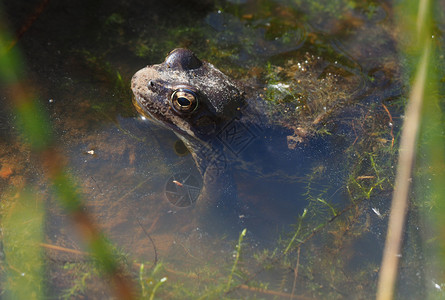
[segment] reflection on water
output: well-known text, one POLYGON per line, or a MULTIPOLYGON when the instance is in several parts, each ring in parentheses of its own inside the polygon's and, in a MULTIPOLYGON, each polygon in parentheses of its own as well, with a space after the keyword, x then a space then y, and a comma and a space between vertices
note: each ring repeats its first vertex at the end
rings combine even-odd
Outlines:
MULTIPOLYGON (((391 10, 388 6, 369 3, 355 6, 305 3, 299 5, 282 1, 232 1, 216 5, 206 0, 204 6, 196 1, 186 6, 176 1, 155 4, 137 0, 122 4, 87 5, 100 16, 92 19, 81 4, 71 5, 69 10, 52 2, 19 43, 27 60, 32 83, 36 86, 54 127, 86 205, 111 241, 132 261, 145 262, 146 276, 155 282, 168 278, 159 291, 165 298, 177 298, 185 294, 192 298, 205 295, 210 298, 227 297, 292 297, 296 299, 325 298, 367 298, 374 293, 383 242, 393 178, 393 163, 402 102, 399 68, 392 28, 391 10), (248 95, 259 94, 268 103, 258 108, 268 121, 253 129, 255 139, 237 148, 225 147, 227 163, 237 167, 232 178, 220 187, 234 189, 241 207, 236 235, 207 230, 205 225, 218 219, 203 220, 194 208, 199 195, 206 187, 192 157, 172 132, 138 116, 132 107, 129 80, 133 73, 147 64, 160 63, 167 52, 178 46, 189 47, 200 56, 239 80, 248 95), (247 234, 240 248, 236 247, 239 232, 247 227, 247 234), (153 263, 162 261, 164 268, 150 269, 153 263), (241 261, 234 267, 234 259, 239 250, 241 261), (233 268, 236 274, 228 284, 227 279, 233 268), (247 288, 248 284, 264 288, 268 291, 247 288), (74 17, 82 22, 74 29, 74 17), (52 28, 48 37, 44 28, 52 28)), ((7 201, 4 191, 33 183, 47 200, 47 243, 70 249, 82 249, 82 244, 62 211, 53 205, 54 199, 25 145, 11 138, 13 116, 7 109, 0 108, 0 183, 2 202, 7 201)), ((57 283, 47 283, 55 295, 61 296, 94 266, 83 267, 87 260, 71 256, 62 251, 51 251, 50 276, 60 277, 57 283)), ((90 274, 85 293, 80 288, 69 291, 75 297, 83 294, 98 297, 108 288, 95 284, 99 277, 90 274)), ((409 277, 408 284, 400 283, 401 294, 421 295, 424 287, 422 281, 409 277)), ((422 254, 412 250, 409 238, 406 248, 414 254, 403 262, 407 271, 416 268, 422 254)), ((18 2, 6 7, 15 27, 27 18, 16 7, 18 2)))

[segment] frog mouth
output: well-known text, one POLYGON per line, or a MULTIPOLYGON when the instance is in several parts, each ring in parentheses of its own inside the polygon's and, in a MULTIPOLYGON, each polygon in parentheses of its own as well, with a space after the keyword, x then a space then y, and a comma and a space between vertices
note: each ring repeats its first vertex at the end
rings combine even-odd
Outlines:
POLYGON ((155 120, 154 116, 150 113, 144 110, 141 106, 139 102, 136 98, 137 97, 133 95, 132 99, 132 103, 138 113, 143 117, 147 119, 154 120, 155 120))
POLYGON ((132 101, 132 102, 136 110, 142 117, 147 119, 162 126, 166 127, 167 125, 159 119, 159 117, 155 115, 143 108, 143 107, 140 101, 145 102, 145 100, 142 101, 143 98, 139 96, 134 96, 133 94, 132 101))
POLYGON ((166 119, 162 114, 155 114, 151 113, 148 109, 144 108, 144 103, 147 103, 147 100, 140 96, 133 95, 132 100, 134 106, 137 112, 143 117, 160 126, 168 129, 171 130, 176 133, 182 135, 190 135, 190 133, 174 124, 173 124, 166 119))

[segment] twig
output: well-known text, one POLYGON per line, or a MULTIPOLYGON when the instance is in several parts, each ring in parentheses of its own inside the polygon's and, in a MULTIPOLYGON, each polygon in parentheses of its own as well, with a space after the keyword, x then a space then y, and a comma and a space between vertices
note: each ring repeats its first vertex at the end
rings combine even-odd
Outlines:
POLYGON ((392 116, 389 111, 387 107, 382 103, 383 108, 384 108, 388 115, 389 119, 389 125, 391 129, 390 134, 392 138, 391 141, 391 149, 393 148, 394 144, 394 140, 395 140, 393 132, 393 127, 394 129, 393 123, 394 125, 393 121, 392 116))
POLYGON ((136 217, 136 220, 142 230, 147 237, 150 241, 152 245, 154 252, 154 261, 152 265, 152 268, 156 265, 158 261, 158 257, 157 248, 155 243, 151 236, 145 229, 139 220, 140 219, 136 217))
POLYGON ((144 226, 143 225, 140 221, 140 217, 135 214, 130 206, 124 201, 122 200, 128 196, 139 188, 141 187, 147 182, 152 179, 152 175, 141 182, 132 189, 128 191, 116 201, 118 202, 122 202, 129 210, 129 211, 134 217, 139 226, 142 230, 149 240, 153 248, 154 254, 154 261, 152 267, 153 267, 157 264, 158 260, 158 256, 157 249, 156 245, 149 232, 151 232, 154 226, 157 222, 159 220, 159 216, 157 216, 157 217, 148 230, 145 230, 144 226))
POLYGON ((292 300, 294 296, 295 292, 296 285, 297 281, 299 267, 300 253, 301 248, 298 248, 297 255, 297 261, 296 266, 294 270, 294 280, 291 294, 290 299, 292 300))
POLYGON ((71 249, 55 245, 53 245, 45 243, 41 243, 38 245, 44 248, 53 250, 58 251, 74 254, 79 255, 86 256, 90 256, 91 254, 89 253, 74 249, 71 249))
POLYGON ((30 15, 17 33, 15 38, 9 45, 6 49, 7 52, 11 50, 28 30, 41 14, 49 3, 49 0, 43 0, 36 8, 32 15, 30 15))

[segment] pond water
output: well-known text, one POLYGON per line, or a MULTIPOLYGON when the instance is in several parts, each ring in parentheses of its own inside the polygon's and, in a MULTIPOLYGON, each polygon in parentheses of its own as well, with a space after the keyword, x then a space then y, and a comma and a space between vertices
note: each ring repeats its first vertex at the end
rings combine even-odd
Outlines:
MULTIPOLYGON (((401 72, 404 63, 398 52, 391 2, 311 1, 134 1, 49 1, 36 13, 41 1, 17 1, 4 4, 4 14, 12 32, 17 32, 31 20, 16 45, 23 55, 27 78, 50 119, 58 145, 67 159, 70 172, 87 208, 106 236, 126 259, 139 291, 148 298, 152 293, 164 299, 206 298, 367 299, 375 295, 392 193, 399 130, 406 97, 401 72), (172 131, 140 115, 133 104, 130 80, 134 73, 148 65, 162 63, 169 52, 178 47, 191 49, 201 59, 209 62, 233 79, 252 101, 243 108, 243 113, 258 120, 242 127, 243 134, 237 144, 222 140, 217 132, 224 157, 223 164, 233 166, 231 175, 215 173, 213 188, 202 177, 191 154, 172 131), (205 189, 215 192, 230 190, 219 199, 229 207, 229 216, 199 207, 205 189), (239 236, 245 227, 247 233, 239 244, 239 236), (141 262, 146 266, 140 280, 139 274, 141 262)), ((13 199, 11 191, 32 185, 36 198, 45 203, 45 287, 51 297, 100 298, 112 296, 112 290, 88 258, 70 250, 88 251, 68 215, 59 207, 39 163, 21 140, 5 87, 0 92, 0 193, 3 213, 13 199)), ((417 243, 420 233, 416 231, 417 215, 410 213, 398 291, 399 298, 417 299, 432 289, 424 270, 422 248, 417 243)), ((237 134, 241 127, 229 127, 237 134)), ((230 118, 224 126, 233 124, 230 118)))

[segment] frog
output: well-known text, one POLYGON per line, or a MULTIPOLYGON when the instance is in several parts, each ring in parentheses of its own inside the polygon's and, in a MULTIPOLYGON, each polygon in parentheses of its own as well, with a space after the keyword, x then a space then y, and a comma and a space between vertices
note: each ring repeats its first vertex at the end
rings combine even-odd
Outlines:
POLYGON ((224 228, 230 228, 237 230, 244 225, 251 211, 249 205, 238 196, 237 182, 235 178, 236 169, 243 169, 260 177, 265 175, 280 177, 281 169, 299 170, 303 168, 302 162, 323 147, 319 145, 314 148, 301 144, 298 149, 294 146, 291 152, 287 144, 291 129, 274 124, 266 114, 267 104, 261 93, 250 87, 244 86, 229 77, 209 62, 201 60, 189 49, 177 48, 170 52, 162 63, 147 66, 136 72, 131 81, 131 88, 133 92, 133 103, 139 113, 175 133, 188 149, 202 178, 202 189, 196 202, 192 208, 195 213, 212 225, 219 224, 224 228))

